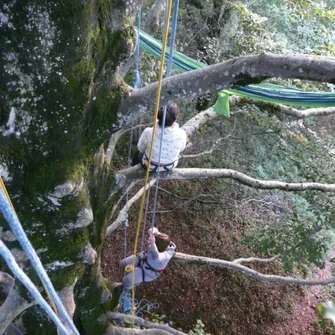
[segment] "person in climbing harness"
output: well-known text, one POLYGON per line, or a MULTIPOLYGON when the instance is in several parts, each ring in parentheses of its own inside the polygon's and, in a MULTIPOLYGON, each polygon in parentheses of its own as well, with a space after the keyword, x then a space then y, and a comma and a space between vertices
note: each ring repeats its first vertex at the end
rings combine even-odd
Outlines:
MULTIPOLYGON (((159 108, 158 115, 158 124, 155 131, 154 141, 152 155, 150 165, 150 171, 156 171, 159 166, 160 171, 169 171, 177 166, 179 155, 185 148, 187 140, 187 136, 184 130, 180 128, 178 123, 176 121, 180 113, 178 106, 174 103, 167 105, 164 129, 162 133, 163 125, 164 106, 159 108), (160 139, 163 132, 163 136, 160 163, 158 165, 160 149, 160 139)), ((152 127, 148 127, 143 132, 140 138, 137 146, 138 150, 134 156, 132 162, 132 166, 141 163, 144 168, 146 168, 148 164, 148 159, 150 152, 151 141, 153 129, 152 127)))
MULTIPOLYGON (((135 259, 134 278, 134 287, 144 282, 149 282, 158 278, 167 265, 170 260, 173 256, 176 246, 170 239, 169 235, 160 233, 157 228, 149 229, 148 247, 146 251, 143 251, 137 255, 135 259)), ((122 280, 123 288, 129 291, 132 287, 133 274, 132 272, 133 256, 129 256, 121 261, 120 265, 121 269, 127 272, 122 280)))

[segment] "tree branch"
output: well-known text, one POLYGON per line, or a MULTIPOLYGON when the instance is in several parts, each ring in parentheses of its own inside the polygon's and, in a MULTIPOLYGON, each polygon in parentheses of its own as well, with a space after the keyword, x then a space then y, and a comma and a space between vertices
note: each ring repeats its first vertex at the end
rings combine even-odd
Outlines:
POLYGON ((240 272, 257 280, 265 282, 274 282, 278 284, 284 284, 297 285, 310 286, 321 285, 323 286, 335 283, 335 277, 331 277, 330 279, 322 280, 318 280, 298 279, 294 278, 275 275, 269 275, 263 274, 259 272, 237 263, 228 261, 210 258, 200 256, 190 255, 180 253, 176 253, 172 259, 172 260, 179 263, 188 265, 205 266, 212 266, 220 268, 226 268, 231 269, 235 271, 240 272))
MULTIPOLYGON (((165 105, 169 103, 192 98, 231 87, 244 86, 253 83, 258 83, 268 78, 293 78, 318 81, 324 82, 335 83, 335 58, 319 56, 303 55, 276 55, 263 53, 259 55, 255 55, 238 57, 227 61, 200 69, 175 75, 164 79, 162 87, 160 105, 165 105)), ((120 113, 124 115, 139 118, 154 107, 157 84, 157 82, 145 87, 131 91, 129 95, 123 99, 120 108, 120 113)))
MULTIPOLYGON (((286 191, 297 191, 314 190, 331 192, 335 192, 335 184, 325 184, 312 182, 290 183, 274 180, 262 180, 251 177, 243 173, 230 169, 212 169, 190 168, 176 168, 168 172, 162 172, 160 176, 161 179, 172 180, 204 179, 211 178, 227 178, 235 180, 244 185, 258 189, 280 189, 286 191)), ((141 167, 141 170, 136 166, 129 169, 118 171, 128 180, 141 179, 144 175, 144 171, 141 167)))
MULTIPOLYGON (((118 228, 127 218, 128 212, 131 206, 142 196, 144 189, 144 187, 142 187, 125 205, 120 211, 115 221, 107 228, 106 235, 108 235, 118 228)), ((145 188, 146 190, 154 185, 156 181, 156 179, 151 179, 145 188)))
POLYGON ((154 323, 147 321, 142 318, 134 316, 134 320, 131 315, 124 314, 112 312, 107 312, 106 315, 109 320, 116 320, 123 321, 130 324, 134 321, 136 325, 146 328, 151 329, 160 330, 167 334, 178 335, 186 335, 186 334, 180 331, 174 329, 167 325, 163 324, 154 323))
POLYGON ((281 255, 279 254, 269 258, 256 258, 258 257, 242 258, 236 259, 232 262, 236 264, 247 263, 253 262, 266 263, 271 262, 278 259, 281 255))
POLYGON ((139 124, 135 126, 134 126, 131 128, 126 129, 122 129, 116 132, 111 136, 106 152, 106 159, 108 163, 109 165, 110 163, 114 153, 115 149, 117 143, 121 137, 122 136, 128 132, 141 127, 147 127, 151 125, 149 124, 139 124))
POLYGON ((260 107, 264 107, 268 108, 270 107, 272 109, 294 117, 299 119, 303 119, 314 116, 325 116, 335 114, 335 107, 319 108, 310 108, 302 110, 290 106, 286 106, 281 104, 277 104, 273 103, 254 100, 250 99, 242 98, 238 103, 254 104, 260 107))

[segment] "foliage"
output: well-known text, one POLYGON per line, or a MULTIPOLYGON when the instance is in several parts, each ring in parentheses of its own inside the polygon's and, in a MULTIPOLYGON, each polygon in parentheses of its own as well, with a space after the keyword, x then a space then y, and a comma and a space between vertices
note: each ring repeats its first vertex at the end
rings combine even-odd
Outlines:
POLYGON ((188 334, 191 335, 210 335, 210 334, 205 332, 204 327, 205 327, 204 323, 200 320, 198 319, 196 323, 196 324, 192 330, 190 330, 188 334))
MULTIPOLYGON (((310 210, 307 202, 302 197, 301 208, 294 207, 291 213, 282 213, 282 215, 276 215, 274 220, 270 220, 267 222, 254 220, 250 226, 252 226, 245 240, 247 244, 268 254, 281 254, 284 267, 286 271, 292 271, 293 267, 295 263, 312 263, 320 265, 323 260, 324 255, 333 241, 333 235, 330 231, 323 227, 322 222, 318 221, 314 213, 310 210)), ((275 205, 273 210, 281 212, 275 205)), ((298 206, 298 202, 296 199, 295 206, 298 206)))

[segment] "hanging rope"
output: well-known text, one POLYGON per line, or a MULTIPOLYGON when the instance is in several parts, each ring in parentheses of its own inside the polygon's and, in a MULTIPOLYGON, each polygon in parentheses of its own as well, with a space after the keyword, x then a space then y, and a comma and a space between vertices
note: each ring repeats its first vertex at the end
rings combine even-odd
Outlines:
POLYGON ((0 239, 0 254, 6 262, 9 268, 18 280, 26 287, 29 292, 50 318, 55 324, 62 334, 66 335, 70 335, 70 334, 58 317, 49 305, 44 299, 34 284, 26 274, 22 270, 15 260, 15 259, 10 251, 0 239))
MULTIPOLYGON (((162 149, 164 133, 166 116, 166 112, 167 106, 164 106, 163 114, 163 118, 162 122, 161 131, 160 145, 158 161, 158 166, 156 172, 156 182, 154 199, 153 206, 152 215, 151 228, 153 228, 155 224, 155 216, 157 204, 158 190, 159 180, 160 168, 160 164, 162 149)), ((172 68, 173 52, 177 27, 177 23, 179 4, 179 0, 175 0, 174 6, 171 35, 170 40, 169 54, 167 72, 166 78, 167 77, 171 76, 172 68)))
MULTIPOLYGON (((16 212, 10 198, 4 183, 1 176, 0 177, 0 187, 3 192, 4 193, 6 197, 8 202, 9 202, 10 206, 15 214, 16 214, 16 212)), ((57 310, 56 306, 49 293, 43 282, 42 283, 42 284, 47 295, 49 300, 50 304, 52 307, 55 313, 57 314, 57 310)))
MULTIPOLYGON (((140 10, 137 17, 137 37, 136 54, 135 63, 134 78, 135 76, 134 83, 134 88, 136 89, 141 87, 141 80, 139 72, 140 47, 140 30, 141 14, 141 10, 140 10)), ((126 212, 127 214, 126 219, 124 222, 124 257, 128 256, 127 255, 127 230, 129 226, 128 217, 128 207, 129 195, 129 191, 127 191, 126 196, 126 212)), ((133 137, 134 119, 132 118, 131 122, 131 126, 130 137, 128 147, 128 154, 127 167, 130 168, 131 164, 131 151, 133 139, 133 137)))
MULTIPOLYGON (((172 0, 168 0, 167 13, 165 20, 165 25, 163 42, 162 49, 162 56, 160 62, 160 66, 158 84, 156 96, 156 102, 154 112, 154 122, 149 155, 148 162, 151 161, 153 146, 155 132, 161 92, 162 83, 164 66, 164 59, 165 51, 167 43, 170 17, 172 4, 172 0)), ((135 268, 135 262, 138 244, 138 241, 141 223, 143 215, 144 205, 146 191, 145 188, 141 198, 140 208, 137 225, 135 240, 133 256, 133 268, 135 268)), ((135 276, 134 270, 132 273, 132 324, 134 325, 135 312, 134 308, 135 294, 134 286, 135 276)), ((150 164, 148 163, 146 171, 145 180, 144 185, 148 184, 150 168, 150 164)))
POLYGON ((76 335, 80 335, 73 322, 69 316, 62 303, 51 282, 49 277, 44 269, 42 264, 37 254, 26 235, 14 209, 12 207, 9 200, 7 198, 6 194, 8 194, 1 177, 0 187, 0 208, 5 218, 9 224, 15 236, 28 257, 31 263, 42 282, 46 290, 50 296, 50 301, 53 301, 57 308, 61 317, 76 335))

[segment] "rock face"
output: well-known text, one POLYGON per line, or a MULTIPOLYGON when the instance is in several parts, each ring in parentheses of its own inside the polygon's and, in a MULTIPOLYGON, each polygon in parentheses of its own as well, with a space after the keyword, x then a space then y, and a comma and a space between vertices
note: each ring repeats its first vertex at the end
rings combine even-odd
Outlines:
MULTIPOLYGON (((74 316, 75 322, 81 325, 80 334, 102 334, 105 325, 97 325, 96 319, 109 305, 100 304, 100 293, 106 288, 100 277, 99 261, 108 210, 115 200, 109 196, 114 184, 114 178, 105 162, 103 149, 100 145, 106 142, 113 131, 118 130, 116 110, 124 90, 121 81, 115 80, 115 70, 122 60, 128 57, 133 47, 132 17, 141 1, 126 5, 123 1, 86 1, 80 0, 38 1, 12 0, 0 6, 0 67, 0 171, 19 217, 34 247, 38 250, 43 264, 56 264, 47 269, 57 291, 74 284, 74 299, 77 306, 74 316), (95 252, 88 252, 87 245, 95 252)), ((37 306, 24 314, 24 323, 28 334, 44 334, 48 322, 37 306)), ((2 236, 10 236, 9 227, 1 216, 0 223, 2 236)), ((18 247, 14 238, 6 238, 7 245, 11 248, 18 247)), ((47 334, 56 334, 56 330, 50 325, 47 334)))

